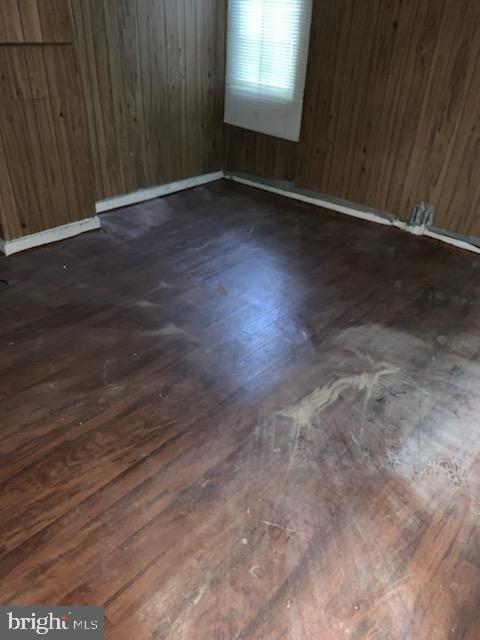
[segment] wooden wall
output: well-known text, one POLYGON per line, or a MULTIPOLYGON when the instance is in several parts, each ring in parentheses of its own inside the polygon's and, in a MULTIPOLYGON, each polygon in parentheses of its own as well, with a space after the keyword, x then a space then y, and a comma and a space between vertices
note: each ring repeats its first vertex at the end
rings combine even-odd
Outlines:
POLYGON ((223 112, 226 0, 71 0, 26 0, 0 0, 0 235, 7 240, 93 215, 95 200, 217 170, 223 169, 223 112))
POLYGON ((0 43, 64 43, 73 41, 73 28, 70 7, 70 0, 0 0, 0 43))
MULTIPOLYGON (((296 162, 296 184, 385 210, 406 219, 413 204, 419 200, 431 201, 436 211, 435 225, 459 233, 480 236, 480 3, 475 0, 323 0, 314 4, 312 31, 301 138, 297 145, 286 147, 291 156, 269 170, 270 176, 284 178, 284 167, 296 162)), ((239 170, 244 147, 241 143, 227 154, 227 168, 239 170)), ((264 159, 260 154, 248 170, 266 175, 264 159)), ((255 134, 250 134, 248 145, 255 147, 255 134)))
POLYGON ((145 187, 223 169, 223 108, 225 41, 225 0, 73 0, 79 57, 87 102, 96 181, 96 197, 100 199, 145 187))
POLYGON ((229 125, 225 125, 225 166, 232 171, 243 171, 271 178, 292 181, 296 176, 296 165, 297 143, 258 133, 229 125))
POLYGON ((297 144, 231 127, 223 127, 223 106, 226 0, 73 0, 73 19, 68 0, 0 0, 0 219, 2 236, 8 239, 93 215, 95 200, 219 169, 241 170, 278 178, 407 217, 414 202, 423 199, 435 205, 437 226, 480 237, 480 173, 478 155, 480 144, 480 5, 477 0, 330 0, 315 1, 301 141, 297 144))
POLYGON ((0 52, 0 234, 6 241, 94 215, 93 175, 83 94, 75 52, 72 44, 73 28, 68 3, 61 0, 21 0, 17 2, 1 0, 2 14, 0 52), (50 44, 57 41, 63 44, 50 44))

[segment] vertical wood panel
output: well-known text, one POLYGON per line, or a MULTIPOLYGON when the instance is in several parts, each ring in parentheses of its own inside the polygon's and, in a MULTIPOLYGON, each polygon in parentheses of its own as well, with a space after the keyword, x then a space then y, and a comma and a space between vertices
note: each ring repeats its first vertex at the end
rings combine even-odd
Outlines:
POLYGON ((146 159, 145 167, 146 175, 146 184, 160 184, 168 181, 172 171, 171 156, 174 152, 171 146, 170 137, 168 101, 168 76, 166 50, 167 46, 165 37, 166 31, 164 3, 156 0, 145 0, 138 3, 137 8, 139 36, 139 47, 141 82, 143 98, 144 120, 145 128, 148 133, 144 139, 146 159))
POLYGON ((15 42, 23 42, 23 29, 19 9, 18 0, 2 0, 0 3, 0 43, 15 42))
MULTIPOLYGON (((413 190, 414 186, 407 179, 409 168, 418 162, 422 141, 425 131, 421 128, 422 114, 432 80, 432 61, 437 58, 438 36, 446 3, 442 1, 418 3, 417 15, 413 26, 413 37, 409 51, 405 52, 407 63, 407 73, 403 76, 397 76, 396 69, 391 69, 390 74, 392 81, 401 83, 399 95, 400 103, 403 107, 402 117, 392 121, 396 136, 396 144, 388 148, 388 156, 387 172, 378 176, 381 191, 379 203, 386 209, 404 218, 408 217, 411 207, 418 198, 413 190), (410 195, 410 206, 407 200, 410 195), (401 100, 405 95, 405 103, 401 100)), ((368 177, 373 181, 373 176, 368 177)), ((420 171, 423 167, 417 167, 420 171)))
MULTIPOLYGON (((165 0, 165 8, 167 43, 167 74, 169 121, 169 143, 172 148, 176 144, 178 148, 187 152, 186 146, 185 116, 186 112, 186 90, 185 81, 186 77, 185 56, 186 41, 185 36, 185 0, 165 0)), ((175 175, 184 176, 185 172, 184 167, 186 163, 186 154, 182 153, 171 154, 172 167, 175 175)))
MULTIPOLYGON (((194 175, 201 164, 201 158, 208 155, 208 140, 202 134, 202 114, 206 113, 205 105, 198 102, 200 96, 204 95, 202 91, 202 53, 206 48, 204 40, 203 19, 214 20, 214 16, 209 13, 209 7, 207 2, 202 7, 198 7, 195 0, 185 0, 185 34, 189 34, 185 41, 185 73, 188 84, 186 95, 186 109, 185 118, 188 123, 188 129, 186 139, 186 163, 184 169, 186 174, 194 175)), ((211 95, 210 100, 215 98, 211 95)))
POLYGON ((38 43, 42 42, 42 31, 39 10, 37 0, 18 0, 18 4, 22 26, 23 34, 23 42, 33 43, 38 42, 38 43))
POLYGON ((423 152, 419 162, 422 170, 416 172, 412 166, 406 181, 416 186, 418 194, 426 194, 426 198, 433 203, 437 211, 437 224, 464 234, 474 234, 473 228, 478 211, 478 203, 480 192, 480 168, 477 161, 473 165, 467 151, 475 135, 476 125, 480 123, 478 109, 478 99, 480 88, 478 69, 480 50, 480 6, 468 0, 447 6, 440 36, 439 57, 435 64, 435 69, 430 92, 425 107, 422 128, 426 133, 423 144, 419 145, 423 152), (454 205, 452 199, 457 193, 463 200, 454 205), (449 187, 449 178, 456 176, 456 184, 449 187), (477 101, 471 101, 474 95, 477 101))
POLYGON ((143 117, 143 97, 141 87, 141 80, 136 3, 126 0, 105 0, 106 12, 106 33, 108 45, 110 76, 117 137, 122 165, 122 172, 125 191, 132 191, 140 184, 146 183, 145 161, 145 125, 143 117))
POLYGON ((478 62, 480 43, 480 5, 474 0, 368 1, 351 3, 346 0, 329 0, 314 4, 312 33, 301 140, 299 144, 297 184, 389 211, 402 218, 407 218, 414 203, 420 200, 431 201, 436 211, 435 225, 465 234, 474 232, 479 198, 480 167, 474 167, 471 134, 477 130, 479 113, 472 95, 478 96, 478 62))
POLYGON ((440 224, 444 227, 453 229, 462 234, 475 236, 480 239, 480 178, 479 174, 480 136, 479 106, 480 102, 480 55, 474 63, 474 71, 461 118, 460 118, 448 165, 437 185, 431 199, 442 203, 440 224))
POLYGON ((224 80, 225 0, 77 0, 73 6, 83 85, 87 99, 90 134, 96 172, 97 198, 104 198, 137 189, 216 170, 223 168, 223 136, 222 113, 224 80))
POLYGON ((0 0, 0 43, 66 43, 73 42, 73 26, 71 13, 70 0, 0 0))
POLYGON ((76 41, 87 108, 91 144, 96 170, 95 174, 96 192, 98 198, 124 192, 124 186, 122 166, 120 162, 120 150, 117 141, 117 133, 109 57, 109 47, 106 37, 106 20, 104 3, 97 0, 77 0, 73 5, 76 28, 76 41))
POLYGON ((71 12, 70 0, 37 0, 38 10, 42 33, 42 42, 47 43, 73 42, 73 22, 71 12))
POLYGON ((386 192, 385 181, 390 181, 394 164, 401 156, 388 151, 391 149, 399 149, 399 141, 402 137, 408 141, 412 125, 416 125, 416 117, 404 117, 411 94, 415 100, 417 90, 407 91, 403 85, 409 86, 413 81, 414 64, 416 59, 424 66, 420 55, 411 55, 411 51, 422 50, 417 43, 419 27, 425 19, 426 3, 407 3, 397 2, 388 32, 382 59, 386 61, 380 92, 372 91, 372 100, 368 117, 368 121, 373 123, 376 134, 365 146, 367 151, 364 160, 367 201, 378 202, 380 208, 387 209, 388 205, 384 196, 386 192), (369 176, 378 176, 376 181, 369 176), (385 176, 381 181, 380 176, 385 176), (403 82, 398 81, 401 77, 403 82))
POLYGON ((17 208, 10 175, 10 171, 5 154, 3 142, 3 136, 0 131, 0 173, 1 177, 0 184, 0 235, 4 240, 22 235, 22 230, 17 212, 17 208))
POLYGON ((5 220, 2 225, 6 240, 68 223, 94 214, 94 199, 93 178, 85 115, 77 62, 72 47, 61 45, 0 47, 0 126, 2 142, 2 162, 7 166, 9 179, 0 196, 1 217, 5 220))
MULTIPOLYGON (((1 103, 0 120, 2 126, 5 155, 10 171, 11 181, 17 207, 17 214, 24 234, 47 228, 44 218, 45 211, 48 207, 45 202, 45 195, 41 177, 36 170, 38 162, 38 148, 39 143, 36 128, 33 124, 35 115, 33 109, 33 101, 25 101, 19 102, 7 101, 1 103), (30 145, 37 149, 36 153, 30 153, 30 145)), ((44 172, 40 168, 40 173, 44 172)))
POLYGON ((258 133, 229 125, 225 125, 226 135, 226 142, 225 165, 226 169, 232 171, 243 171, 271 178, 283 180, 295 180, 295 165, 297 144, 293 142, 258 133))
MULTIPOLYGON (((225 89, 226 38, 226 2, 222 0, 210 0, 210 5, 215 13, 215 26, 213 30, 216 35, 214 42, 208 41, 211 53, 211 76, 205 68, 203 72, 210 79, 211 96, 213 96, 213 109, 205 111, 210 121, 212 136, 205 138, 210 144, 209 164, 216 165, 224 169, 225 128, 223 124, 225 89)), ((208 39, 208 33, 202 30, 203 38, 208 39)))

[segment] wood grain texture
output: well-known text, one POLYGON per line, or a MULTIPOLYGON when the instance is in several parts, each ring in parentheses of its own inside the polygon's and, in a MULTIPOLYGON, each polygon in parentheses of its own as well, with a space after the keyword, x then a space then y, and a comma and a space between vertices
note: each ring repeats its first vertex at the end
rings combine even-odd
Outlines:
POLYGON ((433 0, 384 2, 377 0, 356 3, 329 0, 314 4, 312 37, 307 79, 302 132, 298 150, 297 184, 391 212, 402 218, 407 218, 414 203, 421 200, 432 202, 436 211, 436 225, 465 235, 479 232, 478 208, 480 193, 480 170, 474 158, 478 142, 479 113, 476 106, 480 89, 479 66, 480 42, 480 4, 474 0, 433 0))
POLYGON ((73 43, 73 25, 71 11, 70 0, 0 0, 0 44, 43 43, 73 43))
POLYGON ((314 2, 301 137, 298 144, 267 137, 262 134, 227 128, 226 169, 247 171, 261 176, 294 180, 298 185, 390 212, 403 219, 408 218, 413 204, 421 200, 432 202, 436 211, 435 226, 466 235, 480 236, 480 167, 478 163, 480 78, 480 4, 475 0, 367 0, 360 2, 345 0, 314 2))
POLYGON ((225 124, 225 169, 232 171, 244 171, 265 177, 286 180, 294 180, 296 173, 296 154, 297 144, 292 142, 225 124))
POLYGON ((12 46, 0 47, 0 152, 5 178, 0 195, 0 212, 4 240, 9 240, 94 215, 93 171, 88 138, 88 130, 78 66, 73 47, 62 45, 42 46, 12 46))
POLYGON ((358 221, 229 182, 223 181, 104 216, 105 233, 89 234, 0 262, 0 278, 14 282, 2 295, 0 418, 2 427, 0 481, 0 601, 5 604, 86 604, 106 606, 107 640, 317 639, 396 640, 477 640, 480 621, 479 536, 480 460, 478 367, 480 331, 479 257, 385 227, 358 221))
POLYGON ((15 199, 10 171, 5 154, 2 137, 0 135, 0 174, 2 178, 0 181, 0 236, 3 240, 21 236, 22 232, 15 199))
POLYGON ((18 0, 3 0, 0 4, 0 43, 15 42, 15 43, 23 41, 23 31, 19 8, 18 0))
POLYGON ((219 0, 77 0, 73 5, 83 83, 87 101, 91 145, 94 157, 97 198, 102 198, 217 170, 223 169, 223 103, 225 39, 225 1, 219 0))

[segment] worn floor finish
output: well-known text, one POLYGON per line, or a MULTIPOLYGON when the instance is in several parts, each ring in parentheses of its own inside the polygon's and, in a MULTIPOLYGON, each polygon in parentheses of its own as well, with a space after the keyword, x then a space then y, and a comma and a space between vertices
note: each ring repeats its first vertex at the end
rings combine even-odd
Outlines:
POLYGON ((0 603, 105 604, 108 639, 290 640, 415 640, 478 639, 480 632, 480 278, 480 258, 380 226, 363 223, 232 183, 220 182, 103 217, 105 233, 98 232, 0 261, 0 276, 13 282, 1 295, 1 334, 0 603))

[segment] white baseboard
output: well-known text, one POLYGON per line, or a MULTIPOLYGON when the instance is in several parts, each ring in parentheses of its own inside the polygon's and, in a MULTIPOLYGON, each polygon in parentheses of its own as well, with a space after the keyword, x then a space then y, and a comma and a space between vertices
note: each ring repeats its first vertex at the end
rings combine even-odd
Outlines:
POLYGON ((354 217, 384 225, 393 226, 409 233, 420 236, 426 236, 456 247, 480 254, 480 247, 465 240, 448 235, 448 232, 442 233, 420 226, 412 226, 401 220, 392 216, 382 215, 382 214, 355 208, 355 206, 337 202, 333 199, 321 197, 316 197, 292 190, 274 186, 274 185, 262 182, 260 178, 251 179, 226 172, 224 177, 229 180, 281 195, 292 199, 304 202, 345 214, 354 217))
POLYGON ((8 241, 0 239, 0 250, 7 256, 29 249, 65 239, 76 236, 85 232, 101 228, 101 223, 98 215, 90 218, 80 220, 33 234, 28 235, 8 241))
POLYGON ((440 233, 437 232, 430 229, 426 229, 423 234, 428 237, 436 239, 455 247, 467 250, 480 255, 480 247, 464 240, 440 233))
MULTIPOLYGON (((219 171, 166 184, 99 201, 96 204, 96 211, 99 213, 120 207, 131 205, 215 181, 224 178, 293 199, 338 212, 357 218, 384 225, 393 226, 402 230, 419 236, 423 235, 438 240, 455 247, 480 254, 480 247, 465 240, 434 230, 421 227, 413 227, 398 219, 357 205, 347 203, 324 195, 316 196, 285 188, 277 187, 254 176, 250 178, 227 172, 219 171)), ((84 232, 101 228, 101 223, 98 215, 94 217, 78 221, 12 240, 7 242, 0 237, 0 251, 8 256, 21 251, 78 235, 84 232)))
POLYGON ((232 174, 226 173, 225 178, 236 182, 288 197, 292 199, 315 205, 324 208, 332 210, 365 220, 387 225, 392 225, 390 220, 372 212, 359 210, 347 205, 337 203, 333 201, 296 192, 260 182, 256 180, 252 180, 232 174))
POLYGON ((213 173, 205 174, 149 188, 140 189, 133 192, 101 200, 96 203, 96 214, 118 208, 132 205, 198 186, 222 179, 224 175, 223 171, 218 171, 213 173))

